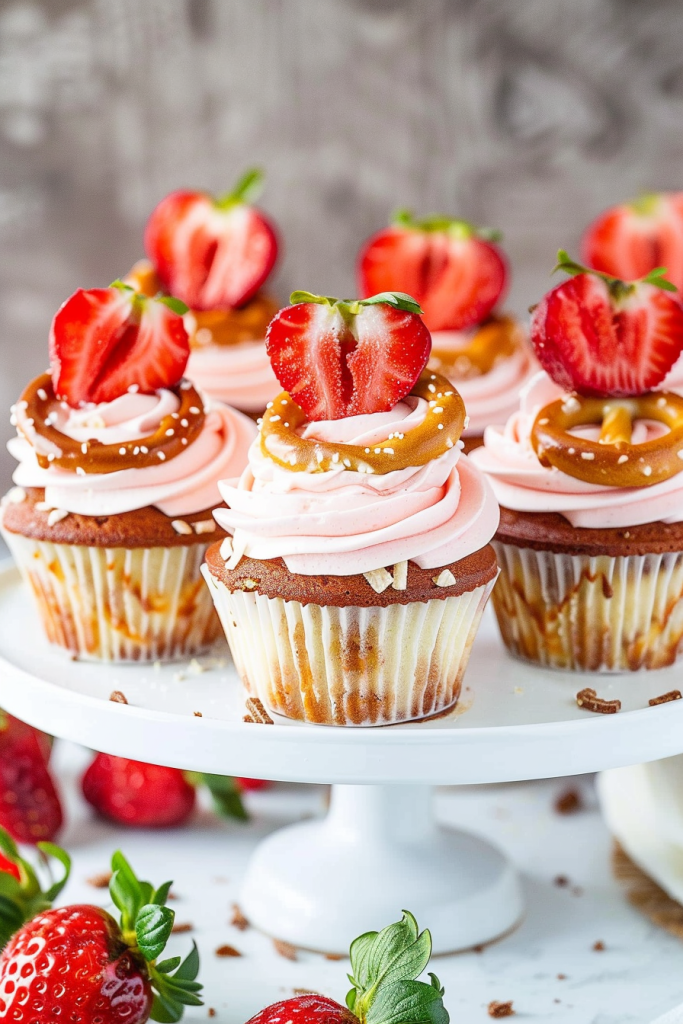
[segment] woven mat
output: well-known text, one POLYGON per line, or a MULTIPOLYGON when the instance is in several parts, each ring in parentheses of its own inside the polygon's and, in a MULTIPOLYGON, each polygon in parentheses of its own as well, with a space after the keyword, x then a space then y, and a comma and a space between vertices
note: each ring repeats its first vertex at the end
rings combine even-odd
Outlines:
POLYGON ((674 900, 634 863, 620 845, 615 842, 612 861, 614 875, 625 891, 628 901, 654 924, 665 929, 679 939, 683 939, 683 906, 674 900))

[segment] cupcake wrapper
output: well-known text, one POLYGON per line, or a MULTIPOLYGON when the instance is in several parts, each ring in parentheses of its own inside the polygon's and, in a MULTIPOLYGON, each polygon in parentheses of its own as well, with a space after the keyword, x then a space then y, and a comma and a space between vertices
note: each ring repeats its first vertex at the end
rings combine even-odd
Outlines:
POLYGON ((198 543, 187 546, 140 548, 102 548, 37 541, 3 529, 3 535, 34 597, 48 640, 80 658, 119 662, 184 659, 206 650, 220 636, 220 625, 201 577, 201 566, 208 543, 198 543))
POLYGON ((332 607, 273 599, 254 592, 231 591, 204 567, 203 571, 230 644, 235 664, 248 691, 273 711, 291 719, 325 725, 376 726, 424 718, 447 709, 456 703, 475 634, 493 582, 457 597, 379 607, 332 607))
POLYGON ((493 541, 501 572, 492 599, 503 638, 508 649, 517 657, 551 668, 603 672, 621 672, 664 667, 673 663, 683 650, 683 553, 648 554, 624 556, 589 556, 533 550, 493 541))

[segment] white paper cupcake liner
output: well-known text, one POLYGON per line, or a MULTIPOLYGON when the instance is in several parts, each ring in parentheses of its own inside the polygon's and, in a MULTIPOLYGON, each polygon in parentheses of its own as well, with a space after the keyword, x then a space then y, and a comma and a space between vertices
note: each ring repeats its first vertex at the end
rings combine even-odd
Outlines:
POLYGON ((382 607, 330 607, 271 598, 255 592, 231 591, 204 566, 203 571, 230 645, 236 667, 249 693, 275 712, 289 718, 317 724, 355 726, 377 726, 425 718, 449 708, 457 702, 471 647, 492 583, 456 597, 382 607))
POLYGON ((187 546, 140 548, 102 548, 37 541, 3 529, 3 535, 33 595, 48 639, 79 658, 109 661, 147 661, 184 659, 208 649, 220 634, 220 625, 201 576, 201 566, 208 543, 197 543, 187 546))
POLYGON ((492 599, 504 642, 513 655, 548 667, 603 672, 621 672, 660 668, 672 664, 683 652, 683 553, 648 554, 624 556, 589 556, 533 550, 493 541, 501 571, 492 599))

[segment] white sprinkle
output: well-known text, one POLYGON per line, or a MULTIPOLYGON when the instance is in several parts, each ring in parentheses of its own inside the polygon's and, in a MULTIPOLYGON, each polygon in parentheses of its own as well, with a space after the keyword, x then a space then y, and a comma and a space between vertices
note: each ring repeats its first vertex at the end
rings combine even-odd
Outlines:
POLYGON ((183 428, 187 428, 189 426, 189 422, 186 418, 182 418, 184 419, 181 419, 180 424, 183 428))
POLYGON ((348 468, 352 467, 351 466, 351 462, 350 459, 346 458, 343 461, 344 466, 348 468))
POLYGON ((539 425, 546 426, 549 422, 549 418, 545 417, 538 421, 539 425))
POLYGON ((188 668, 189 673, 193 675, 197 675, 202 674, 206 671, 205 667, 194 657, 190 662, 188 668))
POLYGON ((181 440, 181 444, 185 446, 186 445, 188 444, 188 439, 186 438, 182 438, 181 440))
POLYGON ((432 411, 436 414, 444 413, 443 412, 443 407, 437 406, 435 406, 432 411))
POLYGON ((186 390, 191 389, 192 385, 190 381, 186 379, 182 379, 184 380, 181 380, 180 385, 179 384, 181 390, 186 390))
POLYGON ((316 451, 316 459, 319 465, 320 464, 321 464, 323 460, 324 456, 322 452, 322 451, 317 450, 319 451, 316 451))
POLYGON ((442 430, 444 429, 444 427, 442 423, 440 423, 437 425, 437 429, 442 430))
POLYGON ((215 532, 216 524, 212 518, 207 520, 197 521, 192 524, 195 534, 203 534, 215 532))
POLYGON ((448 438, 446 442, 446 445, 448 449, 452 448, 454 444, 452 440, 453 439, 448 438))
POLYGON ((38 388, 36 393, 39 398, 44 401, 47 399, 47 395, 46 391, 42 388, 38 388))
POLYGON ((40 501, 36 503, 35 508, 39 511, 43 511, 48 512, 52 510, 53 506, 49 503, 45 501, 40 501))
POLYGON ((145 446, 140 446, 140 450, 142 454, 148 454, 148 448, 145 446))
POLYGON ((219 551, 220 555, 223 560, 227 562, 232 554, 233 550, 232 537, 228 536, 222 541, 219 551))
POLYGON ((127 389, 128 393, 129 393, 133 394, 138 392, 139 390, 139 385, 137 384, 131 384, 127 389))
POLYGON ((165 461, 166 457, 165 453, 162 451, 160 451, 156 453, 158 457, 161 461, 165 461))
POLYGON ((339 463, 340 459, 340 455, 338 452, 334 452, 332 458, 332 462, 335 463, 339 463))
POLYGON ((469 427, 470 419, 469 415, 466 415, 464 421, 464 429, 466 429, 469 427))
POLYGON ((581 454, 581 458, 587 461, 591 461, 595 459, 595 454, 592 452, 582 452, 581 454))
POLYGON ((83 467, 77 466, 76 469, 76 474, 80 476, 85 476, 86 474, 85 470, 83 467))
POLYGON ((575 448, 571 447, 567 450, 570 455, 574 455, 575 453, 575 448))
POLYGON ((289 428, 290 425, 289 422, 284 422, 284 426, 285 428, 289 428))
POLYGON ((374 453, 376 454, 380 454, 382 450, 382 449, 378 447, 374 449, 374 453))
POLYGON ((189 406, 189 412, 194 415, 196 415, 200 413, 200 409, 199 408, 195 406, 191 406, 190 408, 189 406))
POLYGON ((566 414, 577 412, 580 408, 580 403, 577 398, 573 396, 569 396, 562 405, 562 411, 566 414))
MULTIPOLYGON (((428 386, 428 390, 432 393, 436 393, 436 389, 434 385, 430 383, 428 386)), ((434 377, 431 379, 435 379, 434 377)))
POLYGON ((436 375, 434 374, 432 374, 430 378, 432 380, 436 380, 436 375))
POLYGON ((175 412, 171 414, 172 418, 176 420, 179 419, 179 413, 177 412, 175 412))
POLYGON ((82 442, 81 446, 81 450, 83 454, 87 454, 88 450, 88 443, 86 442, 82 442))
POLYGON ((69 511, 62 509, 58 509, 56 508, 51 511, 48 516, 47 522, 48 526, 53 526, 65 518, 69 515, 69 511))
POLYGON ((175 430, 174 432, 174 428, 168 428, 165 432, 165 436, 170 437, 174 436, 175 430))
POLYGON ((135 446, 133 450, 133 453, 135 456, 139 454, 140 452, 140 448, 139 446, 135 446))
POLYGON ((444 569, 438 576, 433 578, 434 584, 439 587, 445 587, 454 585, 456 583, 456 579, 450 569, 444 569))
POLYGON ((364 450, 366 454, 370 453, 370 448, 367 448, 367 446, 364 450))
POLYGON ((392 588, 396 590, 407 590, 408 568, 408 564, 407 559, 403 561, 395 564, 393 577, 392 588))
POLYGON ((378 568, 380 569, 371 570, 362 574, 375 592, 379 594, 393 584, 393 578, 386 568, 378 568))
POLYGON ((279 415, 271 415, 270 418, 270 422, 277 422, 281 420, 281 416, 279 415))
MULTIPOLYGON (((621 454, 616 463, 620 465, 628 462, 629 457, 625 454, 621 454)), ((680 455, 683 459, 683 452, 679 452, 679 457, 680 455)))
POLYGON ((173 520, 171 524, 176 533, 184 535, 189 535, 193 533, 192 528, 185 520, 177 519, 173 520))
POLYGON ((446 397, 450 397, 453 395, 453 391, 448 391, 444 393, 446 397))
POLYGON ((645 465, 642 470, 643 474, 647 477, 651 476, 652 472, 652 467, 648 465, 645 465))
POLYGON ((286 406, 288 403, 289 402, 285 399, 284 398, 281 402, 282 407, 283 406, 286 406))
POLYGON ((55 457, 54 453, 49 453, 47 457, 48 461, 49 462, 50 462, 54 461, 55 457))
POLYGON ((121 447, 119 450, 119 454, 123 456, 124 455, 126 455, 126 451, 127 451, 125 447, 121 447))
POLYGON ((395 453, 394 449, 389 447, 385 447, 384 450, 385 454, 394 455, 395 453))
POLYGON ((662 396, 661 397, 657 399, 656 405, 660 408, 664 408, 666 406, 667 402, 666 398, 662 396))
POLYGON ((19 486, 14 486, 9 490, 5 496, 6 501, 12 504, 19 504, 26 500, 27 494, 24 488, 19 486))

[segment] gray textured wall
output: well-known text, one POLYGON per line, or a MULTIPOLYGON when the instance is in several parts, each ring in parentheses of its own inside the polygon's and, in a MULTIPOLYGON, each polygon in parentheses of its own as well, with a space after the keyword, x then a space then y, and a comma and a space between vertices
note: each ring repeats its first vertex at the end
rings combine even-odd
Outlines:
MULTIPOLYGON (((448 210, 504 229, 515 273, 511 304, 521 310, 545 290, 555 250, 561 244, 575 251, 581 227, 602 206, 646 188, 683 188, 683 2, 677 0, 43 0, 0 0, 0 159, 1 347, 0 411, 7 407, 27 378, 45 367, 47 329, 55 308, 76 286, 106 284, 139 256, 145 215, 165 192, 182 184, 223 191, 246 165, 262 162, 270 175, 263 204, 281 224, 287 250, 276 283, 283 298, 294 287, 343 294, 353 293, 353 261, 359 242, 399 204, 421 211, 448 210)), ((0 485, 9 482, 10 459, 0 454, 0 485)), ((0 444, 10 432, 1 421, 0 444)))

